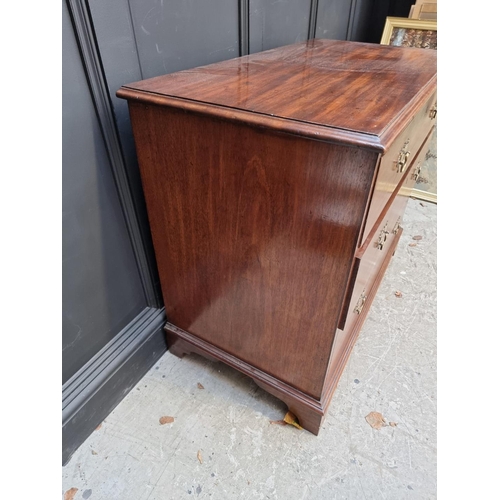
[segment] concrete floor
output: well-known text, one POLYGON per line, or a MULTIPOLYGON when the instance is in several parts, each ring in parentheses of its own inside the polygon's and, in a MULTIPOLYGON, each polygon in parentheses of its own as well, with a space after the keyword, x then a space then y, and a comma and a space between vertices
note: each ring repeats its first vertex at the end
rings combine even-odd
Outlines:
POLYGON ((272 425, 269 421, 282 419, 286 411, 285 405, 260 389, 250 380, 224 365, 210 362, 193 355, 180 360, 167 352, 82 446, 63 469, 63 493, 72 488, 79 488, 73 499, 109 500, 228 499, 432 499, 436 497, 436 205, 411 199, 403 223, 405 231, 335 393, 319 437, 290 426, 272 425), (374 430, 364 418, 372 411, 380 412, 387 420, 398 424, 374 430), (174 423, 159 425, 161 416, 174 416, 174 423), (422 241, 412 241, 413 235, 422 235, 422 241), (402 297, 396 297, 394 291, 402 291, 402 297))

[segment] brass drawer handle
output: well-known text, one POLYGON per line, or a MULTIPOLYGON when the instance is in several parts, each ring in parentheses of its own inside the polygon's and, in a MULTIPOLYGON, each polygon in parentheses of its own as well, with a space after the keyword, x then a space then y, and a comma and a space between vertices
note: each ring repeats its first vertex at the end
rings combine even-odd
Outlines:
POLYGON ((400 225, 401 219, 399 216, 394 227, 392 231, 393 234, 397 235, 401 227, 400 225))
POLYGON ((409 157, 411 153, 409 150, 408 152, 409 138, 404 144, 398 155, 396 169, 397 173, 403 173, 406 167, 409 157))
POLYGON ((435 106, 432 106, 429 113, 429 118, 430 116, 431 120, 436 118, 437 114, 437 105, 433 105, 435 106))
POLYGON ((353 311, 354 313, 359 315, 361 312, 366 301, 367 297, 365 294, 365 290, 363 290, 361 294, 353 311))
POLYGON ((388 222, 386 222, 386 223, 381 231, 380 231, 377 243, 376 244, 376 248, 380 250, 382 250, 387 240, 387 236, 389 233, 389 231, 387 231, 387 226, 388 222))
POLYGON ((420 161, 419 161, 415 170, 413 174, 412 173, 412 178, 414 181, 418 181, 421 171, 422 166, 420 161))

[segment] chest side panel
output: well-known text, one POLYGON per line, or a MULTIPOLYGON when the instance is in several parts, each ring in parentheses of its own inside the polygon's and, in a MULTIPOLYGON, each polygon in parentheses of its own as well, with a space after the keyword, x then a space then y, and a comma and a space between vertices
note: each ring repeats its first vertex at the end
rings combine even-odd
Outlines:
POLYGON ((129 103, 167 315, 170 322, 314 397, 320 398, 336 326, 377 159, 376 153, 253 128, 167 108, 129 103))

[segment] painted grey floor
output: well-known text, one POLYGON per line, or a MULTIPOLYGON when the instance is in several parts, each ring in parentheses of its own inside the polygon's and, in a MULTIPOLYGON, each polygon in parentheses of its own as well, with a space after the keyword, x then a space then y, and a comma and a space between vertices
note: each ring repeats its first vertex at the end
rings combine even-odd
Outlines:
POLYGON ((286 406, 260 389, 250 380, 222 364, 211 363, 195 355, 180 360, 167 352, 82 446, 63 469, 63 492, 77 487, 74 499, 108 500, 229 499, 436 499, 436 224, 437 206, 410 199, 404 222, 405 231, 335 393, 319 437, 290 426, 272 425, 269 421, 283 418, 286 406), (364 419, 371 411, 381 412, 386 420, 398 424, 375 430, 364 419), (174 416, 174 423, 159 425, 161 416, 174 416), (413 235, 422 235, 420 242, 412 240, 413 235), (395 297, 395 290, 403 293, 401 298, 395 297))

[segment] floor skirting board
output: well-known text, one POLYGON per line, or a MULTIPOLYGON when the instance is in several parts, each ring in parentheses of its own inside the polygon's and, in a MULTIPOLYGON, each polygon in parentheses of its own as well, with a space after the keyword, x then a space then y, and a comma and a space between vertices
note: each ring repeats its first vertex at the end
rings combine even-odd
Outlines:
POLYGON ((67 463, 72 455, 92 432, 109 414, 143 376, 167 350, 163 327, 166 321, 165 310, 147 307, 72 377, 63 385, 62 394, 62 463, 67 463))

